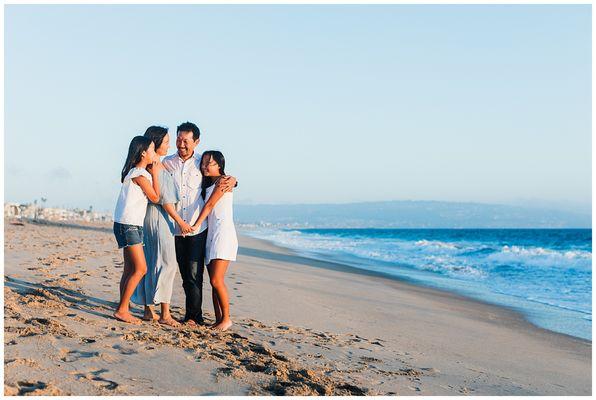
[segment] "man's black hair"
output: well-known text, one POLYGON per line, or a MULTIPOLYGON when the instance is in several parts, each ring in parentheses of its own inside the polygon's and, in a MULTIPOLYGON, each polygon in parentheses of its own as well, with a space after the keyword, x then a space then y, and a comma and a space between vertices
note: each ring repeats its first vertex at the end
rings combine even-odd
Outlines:
POLYGON ((195 141, 199 139, 200 135, 200 131, 198 127, 198 126, 193 123, 189 122, 185 122, 183 123, 177 127, 177 134, 181 132, 192 132, 193 134, 193 140, 195 141))

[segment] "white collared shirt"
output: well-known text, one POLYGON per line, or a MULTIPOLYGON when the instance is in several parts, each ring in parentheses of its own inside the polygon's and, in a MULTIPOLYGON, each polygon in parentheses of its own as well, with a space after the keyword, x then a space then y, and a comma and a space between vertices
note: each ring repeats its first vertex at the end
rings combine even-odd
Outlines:
MULTIPOLYGON (((201 154, 194 153, 187 161, 183 161, 176 152, 175 154, 165 157, 162 162, 167 170, 172 176, 179 193, 180 201, 176 204, 176 209, 181 218, 191 226, 197 219, 205 203, 201 196, 201 190, 202 174, 200 168, 201 154)), ((207 219, 201 225, 199 230, 185 236, 191 236, 203 232, 207 227, 207 219)), ((175 235, 183 235, 177 223, 175 226, 175 235)))

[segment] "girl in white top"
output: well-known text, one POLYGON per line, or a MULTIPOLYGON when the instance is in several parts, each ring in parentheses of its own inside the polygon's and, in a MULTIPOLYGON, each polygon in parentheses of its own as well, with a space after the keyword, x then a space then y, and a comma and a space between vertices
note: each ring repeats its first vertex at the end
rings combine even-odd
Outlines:
POLYGON ((157 202, 160 196, 160 189, 158 176, 163 167, 157 159, 154 149, 154 143, 149 139, 142 136, 135 136, 130 144, 126 161, 122 170, 121 179, 122 185, 114 213, 114 232, 119 248, 123 248, 124 264, 124 269, 120 284, 120 303, 114 314, 115 318, 127 323, 140 324, 140 320, 130 314, 129 305, 130 299, 137 285, 146 272, 147 268, 143 248, 143 225, 148 201, 157 202), (146 167, 152 164, 151 173, 147 172, 146 167))
POLYGON ((206 217, 208 223, 206 245, 206 256, 205 260, 209 274, 212 287, 212 296, 216 320, 212 327, 225 332, 232 324, 229 314, 229 300, 227 288, 224 282, 224 276, 230 262, 236 260, 238 244, 233 218, 233 192, 225 192, 216 184, 224 176, 225 160, 223 154, 218 151, 207 151, 202 154, 201 165, 201 171, 203 175, 202 195, 206 202, 192 228, 198 230, 206 217))

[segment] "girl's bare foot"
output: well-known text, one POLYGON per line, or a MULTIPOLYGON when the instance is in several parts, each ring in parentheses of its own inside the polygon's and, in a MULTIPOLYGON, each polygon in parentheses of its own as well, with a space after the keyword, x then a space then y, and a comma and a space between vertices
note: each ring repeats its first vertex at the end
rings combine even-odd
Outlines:
POLYGON ((113 315, 116 319, 120 321, 137 325, 141 324, 141 321, 137 318, 133 316, 128 312, 116 311, 113 315))
POLYGON ((186 324, 190 326, 197 326, 197 325, 196 321, 195 321, 191 319, 188 320, 184 322, 186 323, 186 324))
POLYGON ((213 327, 213 329, 220 331, 225 331, 231 327, 233 323, 231 323, 233 322, 229 319, 221 321, 219 324, 218 324, 213 327))
POLYGON ((179 327, 181 324, 177 321, 172 318, 173 317, 169 317, 167 318, 161 318, 157 321, 161 324, 162 324, 174 327, 179 327))

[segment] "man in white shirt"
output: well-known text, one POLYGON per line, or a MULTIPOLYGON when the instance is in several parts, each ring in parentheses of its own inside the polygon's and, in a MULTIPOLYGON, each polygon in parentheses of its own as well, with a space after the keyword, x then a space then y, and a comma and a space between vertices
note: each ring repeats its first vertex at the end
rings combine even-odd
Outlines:
MULTIPOLYGON (((171 174, 178 189, 180 200, 177 204, 177 211, 186 224, 181 227, 176 224, 175 240, 176 256, 183 283, 186 299, 186 309, 184 321, 190 324, 203 324, 202 309, 202 290, 204 269, 205 249, 207 233, 207 222, 205 221, 198 230, 192 231, 190 227, 197 219, 205 203, 201 195, 202 174, 200 169, 201 155, 194 151, 200 140, 200 130, 196 125, 190 122, 186 122, 177 127, 177 137, 176 141, 177 153, 164 158, 163 163, 167 171, 171 174)), ((231 191, 236 185, 236 179, 232 177, 223 177, 218 184, 225 191, 231 191)))

